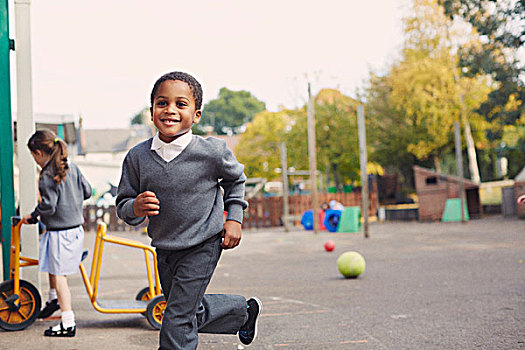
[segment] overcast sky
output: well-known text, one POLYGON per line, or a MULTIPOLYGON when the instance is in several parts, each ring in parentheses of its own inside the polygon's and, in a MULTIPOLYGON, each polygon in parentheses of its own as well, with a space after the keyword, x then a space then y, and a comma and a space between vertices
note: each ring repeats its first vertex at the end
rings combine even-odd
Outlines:
MULTIPOLYGON (((34 113, 82 114, 86 128, 127 127, 132 116, 149 104, 149 95, 154 82, 163 72, 183 70, 196 76, 204 87, 204 102, 216 98, 221 87, 237 90, 247 90, 266 103, 268 110, 275 111, 281 106, 296 107, 303 104, 306 98, 307 80, 311 81, 314 93, 323 88, 337 88, 350 95, 365 81, 370 70, 380 71, 397 57, 402 40, 401 18, 406 6, 407 0, 266 0, 262 1, 248 0, 125 1, 117 0, 31 0, 33 96, 34 113)), ((10 0, 11 38, 15 38, 14 21, 14 1, 10 0)), ((16 111, 16 89, 13 75, 13 111, 16 111)), ((13 74, 16 61, 13 53, 11 60, 13 74)))

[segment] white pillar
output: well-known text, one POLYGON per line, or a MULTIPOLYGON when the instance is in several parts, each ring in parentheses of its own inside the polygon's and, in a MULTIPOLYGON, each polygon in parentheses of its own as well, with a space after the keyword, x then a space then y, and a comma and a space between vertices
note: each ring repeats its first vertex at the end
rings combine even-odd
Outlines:
POLYGON ((462 222, 466 224, 466 219, 464 210, 465 202, 464 178, 463 169, 462 152, 461 137, 461 133, 459 121, 454 123, 455 139, 456 163, 459 189, 460 207, 462 222))
MULTIPOLYGON (((17 148, 18 154, 20 215, 25 215, 31 212, 37 203, 37 180, 35 163, 26 145, 29 138, 34 132, 35 128, 33 116, 31 49, 30 0, 15 0, 15 44, 17 88, 17 148)), ((38 232, 37 225, 23 225, 21 234, 22 254, 27 257, 38 258, 38 232)), ((31 282, 40 290, 40 279, 37 267, 25 267, 21 269, 23 278, 31 282)))
POLYGON ((315 116, 314 100, 311 94, 311 90, 310 83, 308 83, 308 94, 307 117, 307 130, 308 144, 309 164, 309 168, 311 187, 312 208, 313 214, 313 229, 316 234, 319 233, 319 219, 318 212, 319 208, 317 190, 317 170, 316 151, 315 116))
POLYGON ((359 148, 360 164, 361 178, 362 192, 361 190, 362 202, 363 232, 365 239, 369 237, 368 215, 369 207, 369 199, 368 182, 367 165, 368 161, 367 159, 366 136, 366 126, 364 112, 364 106, 360 105, 357 108, 358 136, 359 140, 359 148))
POLYGON ((289 209, 289 190, 288 175, 287 154, 287 150, 285 142, 281 142, 280 145, 281 167, 282 171, 283 193, 283 213, 282 220, 284 224, 285 232, 290 232, 289 209))

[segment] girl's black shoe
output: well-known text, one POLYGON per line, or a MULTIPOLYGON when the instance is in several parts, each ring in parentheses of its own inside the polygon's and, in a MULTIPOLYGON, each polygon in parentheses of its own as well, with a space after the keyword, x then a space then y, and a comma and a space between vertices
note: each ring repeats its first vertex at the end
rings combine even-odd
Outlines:
POLYGON ((38 316, 38 318, 42 319, 46 318, 50 316, 56 311, 60 309, 60 307, 58 303, 58 299, 47 300, 44 307, 40 312, 38 316))
POLYGON ((44 336, 55 337, 74 337, 76 333, 76 326, 65 328, 64 328, 62 323, 59 324, 60 328, 59 330, 53 330, 53 327, 51 327, 44 332, 44 336))

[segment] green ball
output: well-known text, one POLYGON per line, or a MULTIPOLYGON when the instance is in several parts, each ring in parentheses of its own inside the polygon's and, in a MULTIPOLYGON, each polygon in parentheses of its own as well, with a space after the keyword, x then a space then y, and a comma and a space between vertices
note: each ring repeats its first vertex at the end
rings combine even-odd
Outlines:
POLYGON ((337 266, 340 272, 344 277, 349 278, 355 278, 361 274, 365 271, 365 260, 361 254, 353 251, 349 251, 344 253, 340 255, 337 261, 337 266))

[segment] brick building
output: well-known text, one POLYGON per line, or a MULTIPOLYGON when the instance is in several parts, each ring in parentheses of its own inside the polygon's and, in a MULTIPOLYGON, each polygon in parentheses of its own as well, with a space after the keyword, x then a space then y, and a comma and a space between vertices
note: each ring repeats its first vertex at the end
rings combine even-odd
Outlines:
MULTIPOLYGON (((459 178, 455 176, 440 174, 429 169, 424 168, 417 166, 413 166, 416 189, 419 201, 419 210, 418 215, 420 221, 426 221, 441 220, 447 199, 455 198, 459 198, 459 178)), ((482 209, 479 192, 479 186, 473 182, 467 179, 463 179, 463 183, 469 216, 471 218, 480 218, 482 213, 482 209)))

